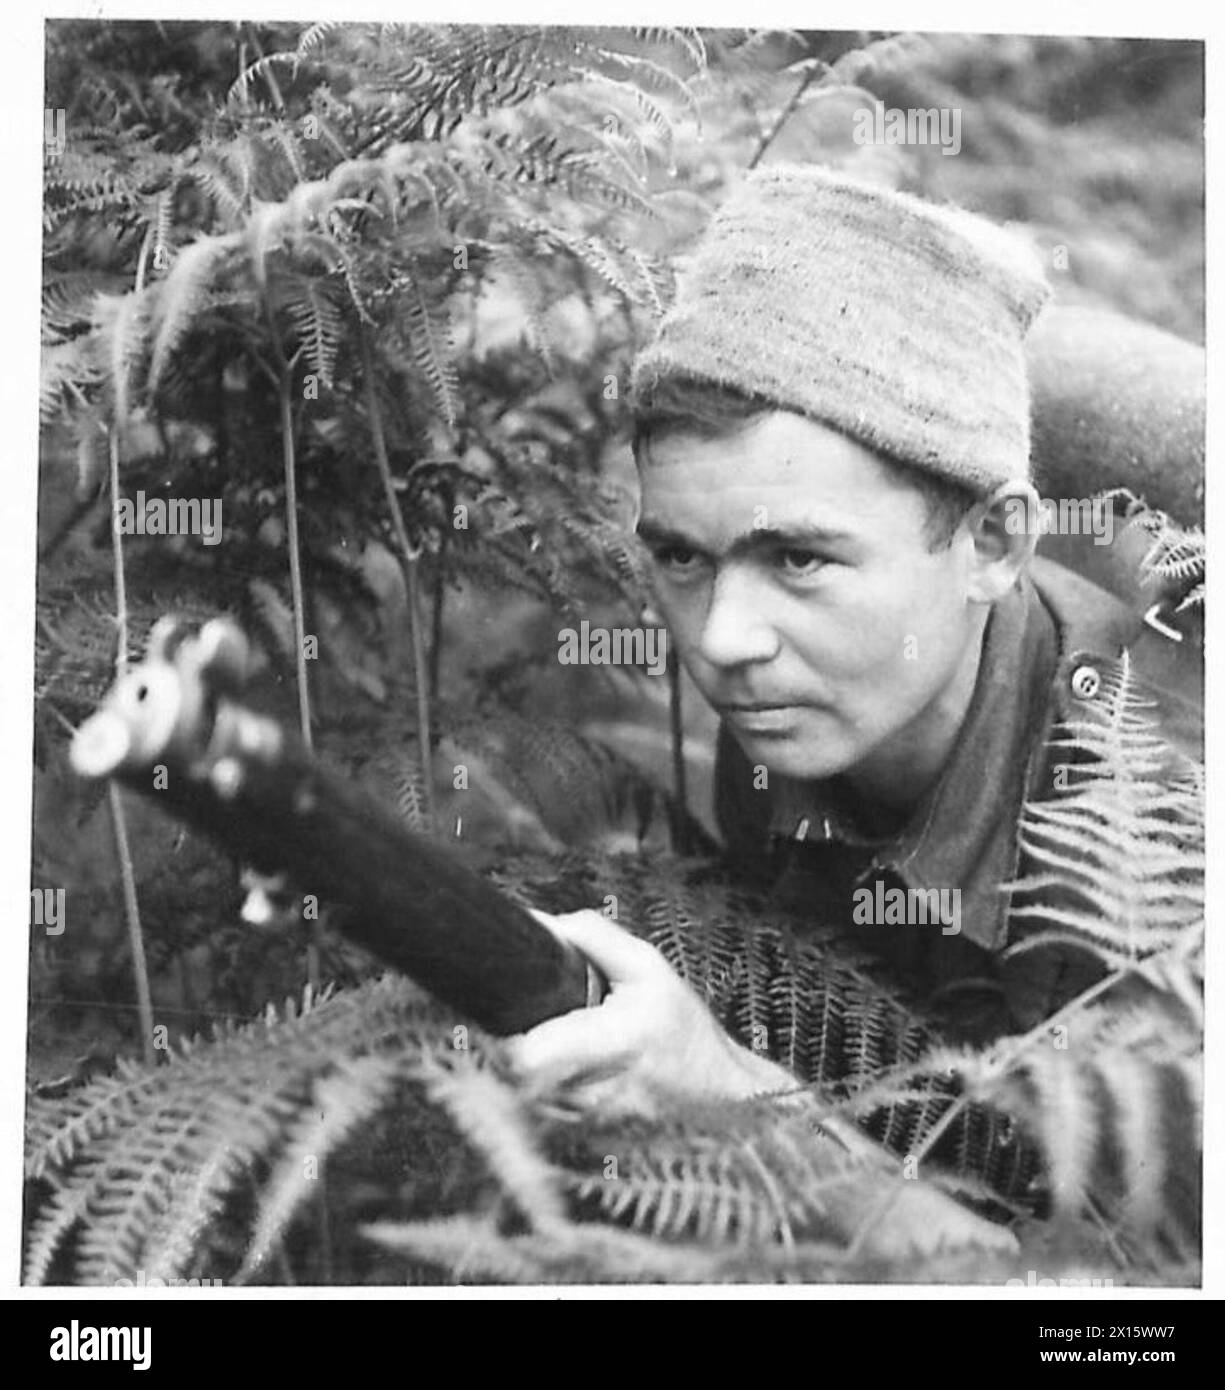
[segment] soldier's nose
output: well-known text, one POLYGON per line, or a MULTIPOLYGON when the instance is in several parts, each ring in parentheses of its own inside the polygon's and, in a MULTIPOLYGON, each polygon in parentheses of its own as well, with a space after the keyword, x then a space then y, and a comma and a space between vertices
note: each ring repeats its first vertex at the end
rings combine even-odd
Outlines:
POLYGON ((726 667, 769 660, 778 652, 777 634, 769 622, 766 596, 750 574, 736 567, 727 567, 716 576, 699 641, 699 653, 711 666, 726 667))

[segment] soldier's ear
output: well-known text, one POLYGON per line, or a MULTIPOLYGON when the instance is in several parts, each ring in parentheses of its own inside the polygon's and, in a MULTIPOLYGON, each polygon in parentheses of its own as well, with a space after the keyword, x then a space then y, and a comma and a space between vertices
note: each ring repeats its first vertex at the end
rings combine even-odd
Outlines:
POLYGON ((971 511, 966 521, 973 546, 969 595, 973 602, 994 603, 1011 589, 1031 561, 1039 534, 1041 511, 1038 494, 1027 480, 1016 480, 1001 485, 971 511))

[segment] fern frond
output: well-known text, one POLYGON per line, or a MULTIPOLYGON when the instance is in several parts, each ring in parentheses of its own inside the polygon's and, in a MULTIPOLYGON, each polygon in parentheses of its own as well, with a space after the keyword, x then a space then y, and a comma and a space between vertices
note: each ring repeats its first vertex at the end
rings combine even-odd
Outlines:
POLYGON ((1152 547, 1142 562, 1144 574, 1150 579, 1184 580, 1201 578, 1205 568, 1205 536, 1200 528, 1183 528, 1170 526, 1156 529, 1152 547))
POLYGON ((584 550, 598 559, 601 567, 611 571, 611 577, 632 604, 637 607, 644 603, 651 591, 652 577, 648 552, 637 536, 623 525, 602 515, 564 513, 559 519, 562 529, 582 542, 584 550))
POLYGON ((262 1238, 284 1225, 293 1202, 286 1171, 276 1161, 294 1162, 306 1141, 333 1148, 357 1119, 377 1108, 393 1076, 418 1077, 430 1051, 446 1049, 445 1034, 408 981, 387 978, 334 997, 268 1014, 265 1020, 225 1031, 210 1043, 184 1043, 169 1055, 169 1064, 151 1069, 124 1062, 116 1076, 98 1078, 61 1101, 31 1100, 28 1133, 28 1172, 51 1184, 52 1196, 31 1231, 26 1279, 42 1278, 71 1235, 74 1266, 81 1282, 113 1281, 155 1261, 162 1267, 186 1267, 204 1233, 199 1224, 223 1205, 239 1180, 269 1162, 278 1179, 262 1238), (315 1111, 321 1096, 333 1107, 315 1129, 315 1111), (362 1057, 376 1057, 387 1065, 355 1066, 362 1057), (349 1079, 322 1086, 339 1069, 349 1079), (150 1247, 155 1233, 167 1243, 160 1251, 150 1247))
POLYGON ((97 343, 82 335, 65 342, 45 344, 41 348, 39 392, 39 412, 41 421, 48 423, 61 415, 69 401, 75 399, 78 404, 103 380, 103 370, 98 361, 97 343))
POLYGON ((71 1177, 58 1185, 47 1200, 41 1206, 27 1232, 22 1281, 25 1285, 41 1285, 47 1282, 57 1256, 72 1232, 87 1219, 88 1209, 104 1166, 103 1159, 95 1158, 81 1163, 71 1177))
POLYGON ((1119 488, 1105 494, 1106 499, 1118 498, 1125 505, 1126 529, 1143 529, 1151 538, 1151 543, 1140 563, 1141 581, 1147 584, 1162 583, 1183 585, 1185 591, 1175 611, 1180 612, 1202 605, 1204 597, 1204 582, 1206 567, 1206 538, 1201 527, 1185 527, 1176 522, 1166 513, 1150 506, 1128 489, 1119 488))
POLYGON ((490 256, 489 267, 491 275, 501 277, 522 312, 525 334, 530 346, 540 355, 549 374, 553 374, 555 366, 555 352, 545 315, 545 299, 544 286, 540 278, 529 273, 524 264, 522 251, 504 247, 496 247, 490 256))
POLYGON ((1201 1121, 1201 1045, 1197 1034, 1151 1003, 1119 1009, 1101 1006, 1081 1011, 1069 1022, 1068 1046, 1060 1050, 1047 1037, 1011 1059, 993 1086, 994 1094, 1041 1143, 1048 1160, 1052 1196, 1058 1211, 1068 1216, 1083 1208, 1092 1192, 1118 1229, 1146 1239, 1159 1233, 1177 1240, 1197 1235, 1199 1133, 1201 1121))
POLYGON ((266 132, 266 137, 281 153, 295 180, 301 182, 306 180, 306 157, 299 137, 292 128, 279 121, 271 124, 266 132))
POLYGON ((180 1279, 198 1267, 202 1260, 202 1237, 220 1222, 232 1194, 248 1180, 249 1174, 242 1155, 235 1150, 225 1149, 211 1154, 197 1169, 169 1174, 166 1183, 166 1199, 160 1211, 151 1211, 148 1238, 144 1241, 143 1266, 147 1278, 180 1279))
POLYGON ((193 166, 191 172, 192 176, 212 202, 217 215, 222 224, 234 228, 239 227, 243 221, 245 204, 243 194, 235 190, 230 173, 217 154, 205 153, 193 166))
POLYGON ((488 1281, 519 1284, 588 1283, 677 1283, 710 1282, 720 1262, 718 1255, 704 1249, 666 1244, 634 1232, 587 1223, 575 1223, 520 1235, 506 1235, 492 1218, 463 1215, 436 1220, 370 1223, 362 1232, 381 1247, 416 1263, 442 1268, 455 1282, 488 1281))
MULTIPOLYGON (((1068 761, 1069 788, 1054 799, 1025 806, 1018 837, 1032 870, 1014 886, 1013 914, 1018 922, 1069 934, 1111 969, 1123 969, 1199 930, 1203 911, 1202 806, 1171 774, 1170 755, 1144 711, 1147 707, 1135 690, 1126 653, 1116 670, 1107 671, 1093 713, 1071 721, 1051 743, 1068 761)), ((1032 936, 1013 949, 1032 949, 1042 938, 1032 936)))
POLYGON ((138 215, 143 201, 138 185, 128 173, 120 171, 115 162, 84 148, 79 152, 70 147, 44 172, 44 229, 51 232, 68 219, 81 213, 109 212, 118 217, 138 215))
POLYGON ((245 67, 238 75, 227 92, 226 103, 245 107, 249 102, 251 85, 257 78, 266 77, 274 66, 282 66, 290 64, 293 60, 292 55, 275 52, 260 57, 245 67))
MULTIPOLYGON (((400 1060, 377 1055, 337 1058, 335 1070, 315 1080, 309 1104, 286 1128, 282 1150, 264 1188, 257 1221, 236 1282, 245 1283, 270 1255, 294 1216, 313 1191, 311 1184, 320 1181, 326 1159, 359 1124, 383 1107, 404 1071, 400 1060)), ((206 1213, 186 1206, 183 1230, 190 1232, 206 1213)), ((163 1233, 163 1239, 173 1242, 175 1233, 163 1233)), ((200 1191, 207 1191, 211 1184, 200 1182, 200 1191)))
MULTIPOLYGON (((611 92, 632 102, 640 116, 645 122, 665 158, 670 158, 675 135, 674 124, 664 108, 639 86, 627 81, 599 74, 591 74, 588 79, 602 92, 611 92)), ((643 150, 642 141, 638 139, 636 143, 643 150)))
MULTIPOLYGON (((626 248, 626 255, 637 271, 646 293, 645 301, 651 309, 656 318, 662 317, 673 299, 675 287, 673 272, 669 264, 633 248, 626 248)), ((637 296, 636 302, 642 302, 642 296, 637 296)))
POLYGON ((405 755, 399 755, 393 761, 394 793, 397 810, 410 830, 422 833, 428 829, 427 801, 424 772, 418 759, 405 755))
POLYGON ((1033 1049, 1027 1054, 1025 1076, 1034 1093, 1034 1112, 1047 1120, 1057 1116, 1057 1123, 1044 1125, 1042 1134, 1050 1171, 1050 1186, 1056 1212, 1067 1215, 1083 1207, 1099 1131, 1089 1070, 1075 1051, 1058 1051, 1049 1046, 1033 1049))
POLYGON ((44 344, 53 344, 72 339, 89 327, 95 297, 100 293, 113 295, 126 287, 121 277, 91 269, 46 274, 43 281, 41 326, 44 344))
MULTIPOLYGON (((496 1216, 409 1223, 378 1223, 364 1232, 386 1248, 446 1270, 454 1277, 592 1282, 718 1280, 751 1270, 760 1278, 845 1277, 855 1266, 845 1245, 850 1227, 870 1207, 889 1171, 870 1153, 853 1155, 821 1131, 820 1110, 802 1097, 715 1107, 684 1106, 663 1125, 603 1126, 596 1120, 554 1122, 545 1141, 579 1206, 571 1217, 510 1234, 496 1216)), ((914 1203, 906 1219, 918 1246, 937 1245, 940 1205, 912 1184, 914 1203)), ((946 1229, 950 1247, 976 1249, 982 1227, 970 1222, 958 1234, 946 1229)))
POLYGON ((296 276, 285 281, 280 290, 280 298, 292 321, 305 352, 309 366, 330 390, 334 385, 336 360, 343 334, 343 318, 340 308, 326 286, 316 278, 296 276))
POLYGON ((343 22, 337 21, 314 22, 306 28, 298 41, 295 52, 299 60, 311 57, 322 47, 327 39, 343 26, 343 22))
POLYGON ((244 134, 224 145, 215 147, 216 155, 231 181, 230 186, 241 208, 249 207, 255 195, 258 164, 258 146, 253 134, 244 134))
POLYGON ((293 661, 297 650, 296 631, 292 609, 275 585, 263 579, 254 579, 249 582, 248 589, 258 614, 271 638, 275 650, 287 661, 293 661))
POLYGON ((610 1218, 660 1238, 718 1245, 791 1245, 800 1238, 836 1241, 847 1233, 839 1218, 839 1199, 863 1181, 866 1161, 822 1137, 813 1110, 787 1102, 755 1101, 721 1109, 717 1116, 699 1111, 671 1116, 665 1125, 584 1134, 585 1173, 571 1157, 572 1183, 580 1198, 592 1200, 610 1218))
POLYGON ((701 32, 698 28, 672 26, 648 27, 635 26, 631 32, 650 49, 666 46, 675 46, 684 52, 698 72, 702 72, 707 64, 707 49, 701 32))
POLYGON ((522 1096, 469 1049, 458 1049, 450 1053, 438 1052, 424 1062, 421 1072, 429 1097, 445 1109, 463 1136, 485 1160, 504 1193, 524 1219, 536 1227, 554 1225, 563 1219, 562 1197, 556 1175, 539 1150, 522 1096))
POLYGON ((638 297, 633 280, 627 276, 611 246, 593 234, 585 236, 570 234, 561 229, 537 222, 533 227, 545 240, 563 249, 591 270, 629 303, 635 303, 638 297))
POLYGON ((99 355, 106 364, 114 420, 122 429, 127 423, 132 411, 132 379, 136 365, 143 359, 150 316, 150 291, 146 289, 118 295, 99 294, 95 297, 91 319, 91 330, 97 339, 99 355))
POLYGON ((460 409, 459 385, 449 321, 444 311, 428 305, 419 285, 414 282, 406 299, 406 321, 402 326, 413 358, 433 397, 437 409, 448 425, 455 425, 460 409))
POLYGON ((310 97, 311 113, 319 128, 320 137, 327 143, 341 160, 347 160, 350 156, 350 150, 337 127, 336 120, 346 114, 347 108, 335 98, 327 84, 322 84, 312 90, 310 97))
POLYGON ((106 1170, 93 1185, 88 1206, 88 1217, 77 1241, 74 1273, 81 1283, 93 1285, 113 1284, 118 1278, 131 1277, 140 1266, 150 1233, 165 1219, 176 1193, 174 1157, 200 1139, 200 1108, 177 1104, 157 1108, 145 1123, 128 1124, 114 1134, 106 1150, 106 1170))
MULTIPOLYGON (((962 1069, 963 1052, 940 1047, 938 1027, 875 977, 869 960, 860 958, 835 936, 797 936, 793 923, 764 911, 760 903, 711 885, 697 887, 652 876, 649 890, 621 893, 620 917, 659 949, 683 978, 702 995, 724 1027, 743 1044, 785 1064, 801 1081, 815 1085, 840 1113, 852 1116, 893 1153, 909 1154, 957 1099, 960 1089, 952 1080, 954 1068, 962 1069)), ((1036 1152, 1014 1141, 1014 1127, 1003 1110, 976 1102, 962 1108, 952 1129, 933 1155, 936 1162, 959 1178, 977 1176, 1004 1197, 1023 1197, 1036 1171, 1036 1152)), ((964 1080, 974 1096, 972 1072, 964 1080)))
POLYGON ((208 295, 227 259, 239 243, 237 235, 229 234, 222 236, 202 236, 179 251, 167 277, 158 284, 152 314, 153 342, 148 381, 149 393, 156 392, 172 356, 199 316, 211 307, 208 295))
POLYGON ((578 203, 589 203, 650 219, 657 215, 649 200, 631 182, 610 177, 607 160, 600 151, 590 152, 562 146, 556 134, 537 135, 526 142, 501 134, 483 145, 485 172, 496 181, 512 188, 523 184, 535 189, 562 191, 578 203))
POLYGON ((655 883, 646 893, 636 894, 625 905, 625 918, 659 951, 678 974, 718 1012, 739 1011, 729 997, 733 973, 741 963, 738 948, 741 935, 725 913, 718 910, 709 893, 679 881, 655 883))
POLYGON ((121 1058, 115 1074, 98 1078, 86 1095, 75 1097, 71 1106, 44 1106, 32 1101, 27 1114, 27 1146, 31 1156, 26 1169, 28 1178, 41 1178, 50 1166, 63 1166, 72 1162, 82 1150, 109 1138, 115 1128, 123 1125, 138 1113, 156 1087, 156 1076, 121 1058))
POLYGON ((603 45, 593 46, 587 52, 596 57, 603 67, 611 68, 612 72, 620 74, 640 88, 645 88, 668 93, 678 100, 700 127, 700 113, 693 91, 687 82, 663 64, 646 55, 613 50, 603 45))

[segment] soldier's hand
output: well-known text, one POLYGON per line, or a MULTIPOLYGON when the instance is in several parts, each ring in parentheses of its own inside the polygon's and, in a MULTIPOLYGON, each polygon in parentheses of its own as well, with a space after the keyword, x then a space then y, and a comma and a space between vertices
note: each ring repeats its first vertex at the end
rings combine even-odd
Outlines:
POLYGON ((728 1100, 795 1088, 798 1083, 786 1070, 736 1044, 721 1028, 703 1001, 677 975, 656 949, 592 910, 556 916, 534 913, 543 924, 584 954, 607 980, 610 989, 601 1004, 546 1021, 508 1043, 511 1060, 528 1089, 534 1094, 563 1094, 606 1115, 659 1115, 678 1100, 728 1100))
MULTIPOLYGON (((592 910, 557 916, 533 915, 586 956, 609 981, 609 993, 598 1007, 576 1010, 506 1041, 512 1062, 529 1091, 552 1098, 563 1095, 607 1118, 634 1114, 660 1118, 679 1100, 717 1101, 799 1090, 801 1085, 786 1069, 736 1044, 719 1025, 704 1003, 675 973, 657 950, 592 910)), ((937 1254, 969 1245, 1002 1253, 1015 1252, 1018 1243, 1012 1233, 957 1204, 937 1188, 896 1178, 897 1161, 847 1119, 830 1114, 820 1121, 826 1139, 864 1162, 858 1181, 852 1175, 839 1191, 836 1218, 848 1238, 864 1226, 863 1253, 883 1258, 937 1254), (877 1210, 893 1188, 889 1211, 877 1210)))

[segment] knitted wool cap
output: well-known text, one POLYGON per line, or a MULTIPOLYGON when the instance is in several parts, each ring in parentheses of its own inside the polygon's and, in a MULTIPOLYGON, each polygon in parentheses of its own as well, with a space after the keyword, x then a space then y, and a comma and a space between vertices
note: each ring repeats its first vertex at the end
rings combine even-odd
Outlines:
POLYGON ((875 450, 986 493, 1003 481, 1029 477, 1029 401, 1022 339, 1050 291, 1028 246, 978 217, 812 167, 779 165, 755 170, 727 197, 678 279, 677 296, 653 343, 638 356, 632 377, 635 409, 648 412, 655 392, 670 380, 686 379, 725 386, 831 425, 875 450))

